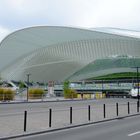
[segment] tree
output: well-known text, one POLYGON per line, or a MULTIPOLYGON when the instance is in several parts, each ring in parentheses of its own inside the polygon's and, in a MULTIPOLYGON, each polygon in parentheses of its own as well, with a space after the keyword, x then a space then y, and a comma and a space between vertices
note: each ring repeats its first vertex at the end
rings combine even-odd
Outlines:
POLYGON ((70 89, 70 82, 68 81, 64 81, 63 88, 64 92, 66 91, 64 90, 70 89))
POLYGON ((64 96, 65 98, 69 98, 74 99, 72 98, 77 98, 77 94, 76 91, 70 88, 70 82, 69 81, 65 81, 63 87, 64 96))
POLYGON ((19 87, 20 89, 25 88, 25 84, 21 81, 20 80, 19 87))

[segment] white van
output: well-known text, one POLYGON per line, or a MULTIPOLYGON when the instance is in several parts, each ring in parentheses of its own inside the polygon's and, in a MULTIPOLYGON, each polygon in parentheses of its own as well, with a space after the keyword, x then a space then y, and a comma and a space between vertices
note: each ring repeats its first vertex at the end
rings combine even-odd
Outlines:
MULTIPOLYGON (((138 88, 134 88, 130 90, 130 96, 134 98, 137 98, 138 96, 138 88)), ((140 88, 139 90, 139 95, 140 93, 140 88)))

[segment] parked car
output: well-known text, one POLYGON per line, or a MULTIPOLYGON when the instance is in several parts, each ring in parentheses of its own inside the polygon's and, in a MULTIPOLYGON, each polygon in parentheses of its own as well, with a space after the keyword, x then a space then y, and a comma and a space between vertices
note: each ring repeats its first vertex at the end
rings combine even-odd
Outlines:
POLYGON ((2 87, 6 88, 10 88, 11 90, 16 91, 17 94, 19 90, 19 87, 11 81, 4 81, 2 85, 2 87))

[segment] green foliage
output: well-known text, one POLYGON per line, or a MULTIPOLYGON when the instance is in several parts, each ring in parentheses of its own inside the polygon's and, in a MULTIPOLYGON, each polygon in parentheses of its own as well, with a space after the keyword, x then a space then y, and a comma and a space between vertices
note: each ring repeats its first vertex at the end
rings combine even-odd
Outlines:
POLYGON ((66 89, 64 93, 64 98, 67 98, 65 99, 69 98, 74 99, 72 98, 77 98, 77 94, 75 90, 71 89, 66 89))
POLYGON ((33 89, 29 89, 29 98, 32 99, 38 99, 42 98, 44 94, 44 90, 43 89, 35 88, 33 89))
POLYGON ((0 80, 0 86, 3 84, 0 80))
POLYGON ((7 88, 7 89, 0 88, 0 101, 5 101, 14 100, 15 94, 16 93, 12 90, 7 88))
POLYGON ((20 82, 19 85, 20 90, 21 88, 25 88, 25 86, 23 82, 20 82))
POLYGON ((71 89, 70 88, 70 82, 69 81, 65 81, 63 87, 64 94, 64 98, 69 98, 74 99, 72 98, 77 98, 77 94, 75 90, 71 89))
POLYGON ((0 88, 0 94, 3 94, 4 89, 0 88))
POLYGON ((70 82, 69 81, 65 81, 63 85, 64 87, 63 86, 64 90, 71 88, 70 87, 70 82))

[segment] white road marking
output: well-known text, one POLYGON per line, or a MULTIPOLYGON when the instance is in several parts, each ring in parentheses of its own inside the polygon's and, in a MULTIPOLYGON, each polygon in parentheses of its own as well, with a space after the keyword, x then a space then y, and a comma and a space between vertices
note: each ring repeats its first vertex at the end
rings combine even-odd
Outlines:
POLYGON ((129 136, 133 136, 139 134, 140 134, 140 131, 136 131, 138 132, 135 132, 127 135, 129 136))

